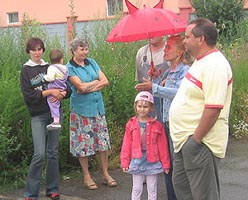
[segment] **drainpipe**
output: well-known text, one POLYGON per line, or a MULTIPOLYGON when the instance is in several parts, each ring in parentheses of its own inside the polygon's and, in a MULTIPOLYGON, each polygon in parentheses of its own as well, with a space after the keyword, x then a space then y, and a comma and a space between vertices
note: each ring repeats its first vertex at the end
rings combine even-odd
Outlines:
POLYGON ((67 43, 69 48, 70 44, 70 41, 74 38, 75 34, 75 22, 77 22, 77 20, 78 16, 71 16, 73 17, 69 16, 71 17, 67 17, 67 43))

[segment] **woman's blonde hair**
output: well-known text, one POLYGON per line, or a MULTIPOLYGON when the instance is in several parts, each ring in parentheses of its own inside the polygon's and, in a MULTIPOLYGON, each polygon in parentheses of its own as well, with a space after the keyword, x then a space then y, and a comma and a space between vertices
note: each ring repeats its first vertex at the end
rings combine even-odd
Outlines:
POLYGON ((183 41, 185 38, 185 36, 180 34, 178 35, 173 35, 168 38, 168 40, 173 40, 177 48, 183 52, 179 58, 178 61, 179 63, 182 62, 185 64, 190 65, 193 63, 193 57, 189 55, 186 51, 183 41))

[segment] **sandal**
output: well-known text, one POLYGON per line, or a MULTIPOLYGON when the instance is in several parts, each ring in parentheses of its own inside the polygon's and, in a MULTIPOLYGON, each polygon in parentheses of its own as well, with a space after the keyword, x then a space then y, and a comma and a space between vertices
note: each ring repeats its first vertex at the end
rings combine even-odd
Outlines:
POLYGON ((89 190, 94 190, 98 189, 97 185, 96 184, 92 179, 87 179, 89 180, 85 180, 83 181, 84 187, 85 187, 89 190))
POLYGON ((106 177, 108 178, 103 178, 102 180, 104 185, 107 185, 109 187, 116 187, 117 186, 117 182, 110 176, 106 177))

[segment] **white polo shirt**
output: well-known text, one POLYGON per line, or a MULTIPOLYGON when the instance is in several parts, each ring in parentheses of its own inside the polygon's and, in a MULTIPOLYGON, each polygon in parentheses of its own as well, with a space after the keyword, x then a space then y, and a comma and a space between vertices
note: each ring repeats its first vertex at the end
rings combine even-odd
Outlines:
POLYGON ((223 158, 225 155, 228 138, 228 121, 231 101, 232 89, 232 71, 230 65, 222 53, 216 49, 216 50, 205 56, 195 61, 184 78, 178 91, 171 105, 169 113, 170 132, 174 147, 175 153, 179 152, 183 145, 187 140, 190 135, 193 135, 198 125, 205 107, 212 108, 220 108, 222 109, 219 117, 216 123, 202 141, 213 153, 216 157, 223 158))

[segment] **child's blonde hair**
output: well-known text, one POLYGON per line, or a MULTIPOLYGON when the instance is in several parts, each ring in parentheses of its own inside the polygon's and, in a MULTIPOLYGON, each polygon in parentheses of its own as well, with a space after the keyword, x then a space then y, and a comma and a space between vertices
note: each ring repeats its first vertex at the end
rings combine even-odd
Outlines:
POLYGON ((154 98, 152 94, 150 92, 146 91, 143 91, 139 92, 136 96, 134 103, 134 109, 137 114, 137 108, 136 110, 137 103, 138 101, 142 101, 149 102, 150 103, 152 107, 152 111, 154 112, 154 120, 158 119, 157 118, 157 114, 154 106, 154 98))

